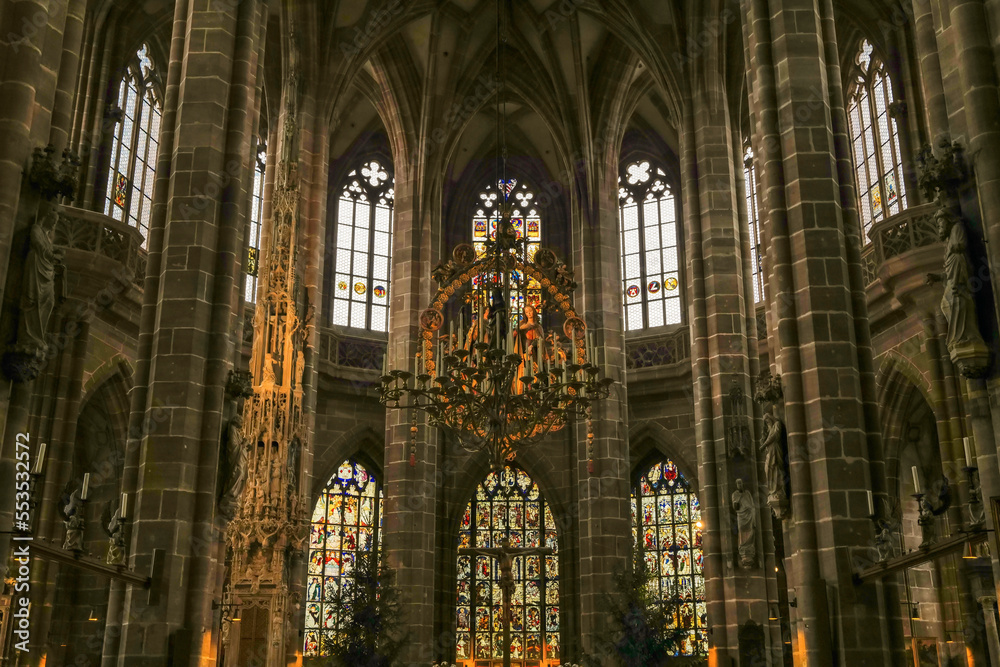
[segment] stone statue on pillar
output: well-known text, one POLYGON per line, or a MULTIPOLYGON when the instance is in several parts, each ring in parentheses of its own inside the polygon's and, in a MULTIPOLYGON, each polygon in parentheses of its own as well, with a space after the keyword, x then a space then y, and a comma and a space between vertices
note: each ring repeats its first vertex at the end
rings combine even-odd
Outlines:
POLYGON ((788 514, 788 503, 786 491, 786 446, 784 425, 780 419, 771 413, 764 413, 764 436, 760 449, 765 454, 764 467, 768 489, 768 504, 775 516, 779 519, 785 519, 788 514))
POLYGON ((63 256, 63 250, 54 246, 53 233, 60 214, 60 206, 43 203, 39 213, 39 217, 31 227, 29 251, 24 266, 24 276, 22 284, 19 329, 18 334, 18 345, 42 350, 46 349, 45 335, 55 302, 55 268, 63 256))
POLYGON ((736 514, 739 540, 739 545, 738 549, 740 566, 745 569, 750 569, 756 566, 756 558, 757 508, 753 493, 745 488, 743 479, 737 478, 735 484, 736 489, 732 495, 732 506, 736 514))
POLYGON ((237 504, 241 498, 246 479, 249 457, 249 444, 243 433, 243 416, 237 412, 229 421, 224 437, 222 452, 223 456, 222 466, 223 474, 219 504, 220 510, 226 518, 232 518, 235 514, 237 504))
POLYGON ((939 201, 941 205, 935 216, 940 239, 945 243, 944 272, 941 276, 944 288, 941 304, 941 309, 948 323, 947 348, 953 361, 964 375, 976 375, 984 369, 988 361, 988 350, 979 331, 975 303, 970 281, 969 261, 967 255, 968 235, 964 221, 939 201))

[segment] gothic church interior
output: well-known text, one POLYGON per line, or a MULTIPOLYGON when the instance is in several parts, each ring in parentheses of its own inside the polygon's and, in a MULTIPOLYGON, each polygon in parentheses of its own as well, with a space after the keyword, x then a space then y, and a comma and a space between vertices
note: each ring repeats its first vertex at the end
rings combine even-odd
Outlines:
POLYGON ((0 564, 0 665, 120 665, 332 665, 357 619, 355 594, 375 566, 399 638, 395 665, 475 667, 614 665, 813 666, 999 666, 1000 486, 1000 290, 991 283, 1000 268, 1000 0, 0 0, 0 564), (615 601, 632 594, 661 644, 646 663, 625 662, 615 601))

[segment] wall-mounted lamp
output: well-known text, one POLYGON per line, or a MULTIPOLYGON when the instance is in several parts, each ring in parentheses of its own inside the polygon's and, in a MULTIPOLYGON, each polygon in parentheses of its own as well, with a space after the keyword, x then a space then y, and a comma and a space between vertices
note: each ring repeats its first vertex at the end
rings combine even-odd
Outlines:
POLYGON ((779 613, 777 604, 769 604, 769 620, 774 621, 779 620, 779 613))

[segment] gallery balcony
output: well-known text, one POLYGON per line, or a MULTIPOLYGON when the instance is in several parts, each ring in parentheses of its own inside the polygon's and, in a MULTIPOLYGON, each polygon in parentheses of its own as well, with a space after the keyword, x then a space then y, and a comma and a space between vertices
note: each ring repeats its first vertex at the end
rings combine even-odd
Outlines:
POLYGON ((64 206, 54 230, 54 244, 64 250, 63 267, 64 297, 69 308, 84 308, 95 313, 104 313, 103 317, 128 321, 137 326, 147 259, 142 236, 137 229, 101 213, 68 206, 64 206))

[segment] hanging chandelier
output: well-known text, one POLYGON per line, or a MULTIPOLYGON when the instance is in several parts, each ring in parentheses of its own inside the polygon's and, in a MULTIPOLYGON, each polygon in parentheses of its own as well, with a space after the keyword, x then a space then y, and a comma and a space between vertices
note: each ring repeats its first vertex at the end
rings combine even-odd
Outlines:
MULTIPOLYGON (((381 401, 388 407, 425 411, 430 424, 453 434, 464 449, 487 453, 494 469, 554 431, 583 416, 588 424, 588 460, 593 461, 592 405, 608 396, 613 381, 598 368, 593 337, 573 307, 570 295, 576 287, 571 271, 548 248, 529 253, 529 242, 517 231, 524 228, 523 220, 511 218, 509 203, 505 198, 498 216, 494 218, 495 232, 478 255, 474 247, 465 243, 454 249, 451 260, 438 266, 433 273, 439 288, 430 306, 421 315, 415 372, 383 368, 381 401), (563 336, 542 327, 543 313, 546 322, 561 320, 563 336), (446 313, 451 314, 445 334, 446 313)), ((411 464, 415 463, 416 411, 411 428, 411 464)))
POLYGON ((497 143, 499 147, 497 209, 486 215, 484 243, 457 245, 448 261, 441 263, 432 274, 439 288, 430 306, 422 312, 414 372, 387 369, 387 354, 381 380, 381 402, 388 407, 411 409, 410 465, 416 465, 417 410, 427 414, 429 424, 449 432, 469 451, 487 453, 494 471, 523 450, 580 417, 586 418, 588 467, 593 472, 592 406, 608 396, 613 381, 599 371, 593 337, 572 305, 571 294, 577 288, 571 270, 550 250, 529 243, 531 220, 512 209, 511 195, 517 182, 506 177, 506 119, 500 105, 506 82, 503 53, 506 37, 505 18, 497 1, 497 143), (556 332, 560 323, 563 337, 556 332), (551 327, 547 334, 543 322, 551 327))

